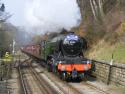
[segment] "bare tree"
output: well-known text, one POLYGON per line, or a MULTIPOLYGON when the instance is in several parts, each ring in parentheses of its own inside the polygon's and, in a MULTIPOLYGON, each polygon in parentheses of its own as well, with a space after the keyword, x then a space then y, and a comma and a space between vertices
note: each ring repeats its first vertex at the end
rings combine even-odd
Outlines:
POLYGON ((99 10, 102 17, 104 15, 103 8, 103 4, 104 0, 98 0, 99 8, 99 10))
MULTIPOLYGON (((5 50, 6 47, 7 49, 7 46, 8 42, 7 44, 6 40, 8 38, 8 33, 4 32, 6 31, 3 26, 5 26, 5 23, 4 22, 12 16, 8 13, 6 12, 5 11, 5 5, 2 3, 1 5, 1 0, 0 1, 0 58, 2 56, 5 50), (7 37, 6 39, 6 35, 7 37)), ((10 40, 9 39, 9 41, 10 41, 10 40)))
POLYGON ((5 5, 3 3, 0 8, 0 23, 3 22, 4 22, 12 16, 11 14, 10 16, 10 13, 5 12, 5 5))
POLYGON ((93 15, 96 20, 97 20, 96 14, 95 3, 94 5, 93 0, 90 0, 90 3, 93 15))
POLYGON ((6 5, 2 4, 0 10, 1 11, 5 12, 3 11, 5 11, 5 6, 6 5))
POLYGON ((103 10, 103 6, 104 0, 90 0, 90 4, 93 15, 96 20, 98 20, 98 19, 103 17, 104 13, 103 10))

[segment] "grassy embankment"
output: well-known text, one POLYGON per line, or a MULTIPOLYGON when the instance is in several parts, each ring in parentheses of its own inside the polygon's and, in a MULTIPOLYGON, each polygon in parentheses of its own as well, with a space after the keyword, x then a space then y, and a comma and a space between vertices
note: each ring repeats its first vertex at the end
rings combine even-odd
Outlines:
POLYGON ((94 43, 89 50, 89 51, 86 52, 86 56, 89 58, 96 60, 110 62, 112 58, 112 54, 113 56, 114 63, 124 63, 125 65, 125 34, 124 30, 121 30, 124 28, 121 28, 121 25, 115 32, 111 33, 106 33, 102 39, 97 42, 94 43))
POLYGON ((96 44, 98 45, 93 46, 87 53, 87 57, 89 57, 89 58, 101 61, 105 61, 109 62, 112 58, 112 54, 113 55, 114 63, 125 63, 125 43, 117 43, 113 45, 111 45, 107 43, 104 41, 100 41, 100 42, 96 44))

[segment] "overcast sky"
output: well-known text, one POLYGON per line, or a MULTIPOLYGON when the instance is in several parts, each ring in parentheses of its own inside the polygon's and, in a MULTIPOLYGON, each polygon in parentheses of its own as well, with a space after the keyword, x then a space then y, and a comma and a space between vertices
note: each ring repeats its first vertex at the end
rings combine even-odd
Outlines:
POLYGON ((11 15, 12 13, 12 17, 8 20, 13 23, 13 24, 18 26, 19 25, 23 25, 24 23, 23 19, 24 21, 24 13, 25 3, 23 3, 27 0, 1 0, 5 3, 6 11, 6 12, 10 12, 11 15))
MULTIPOLYGON (((68 30, 72 27, 73 27, 79 24, 80 20, 81 20, 81 16, 79 8, 77 2, 76 4, 76 0, 2 0, 3 3, 5 3, 6 11, 7 12, 11 12, 9 13, 13 15, 12 16, 8 21, 17 26, 30 26, 34 28, 37 28, 37 32, 38 31, 42 32, 51 31, 49 32, 57 30, 61 28, 64 28, 68 30)), ((35 30, 36 32, 36 29, 35 30)))

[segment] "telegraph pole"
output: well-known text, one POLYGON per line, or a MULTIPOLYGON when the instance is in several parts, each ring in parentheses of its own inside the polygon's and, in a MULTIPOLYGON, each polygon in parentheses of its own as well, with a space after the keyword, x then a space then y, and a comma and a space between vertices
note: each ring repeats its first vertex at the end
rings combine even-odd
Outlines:
POLYGON ((15 43, 16 43, 14 39, 13 40, 13 45, 12 45, 13 47, 12 52, 14 56, 15 50, 15 43))

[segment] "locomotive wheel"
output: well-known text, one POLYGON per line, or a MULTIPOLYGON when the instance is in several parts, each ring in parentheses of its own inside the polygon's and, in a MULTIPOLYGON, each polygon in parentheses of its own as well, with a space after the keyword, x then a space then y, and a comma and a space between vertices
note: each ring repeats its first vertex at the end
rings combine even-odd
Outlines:
POLYGON ((57 66, 54 66, 53 68, 53 72, 56 74, 58 74, 58 71, 57 66))
POLYGON ((89 71, 87 72, 85 72, 84 79, 86 82, 89 78, 89 71))
POLYGON ((54 72, 54 67, 53 62, 54 64, 54 58, 52 57, 47 60, 48 70, 50 72, 54 72))
POLYGON ((66 73, 62 72, 64 73, 61 73, 61 78, 64 82, 66 79, 66 73))
POLYGON ((51 66, 50 62, 52 61, 48 60, 47 61, 47 68, 48 72, 52 72, 51 66))

